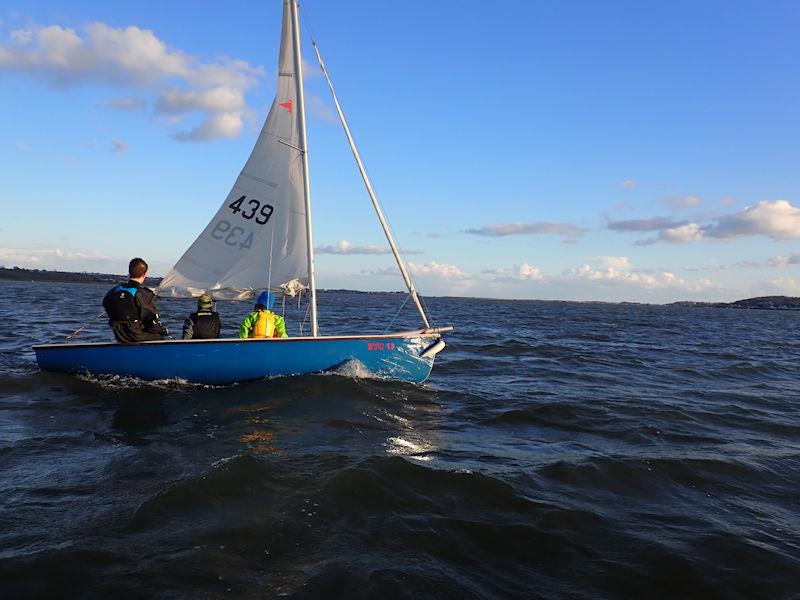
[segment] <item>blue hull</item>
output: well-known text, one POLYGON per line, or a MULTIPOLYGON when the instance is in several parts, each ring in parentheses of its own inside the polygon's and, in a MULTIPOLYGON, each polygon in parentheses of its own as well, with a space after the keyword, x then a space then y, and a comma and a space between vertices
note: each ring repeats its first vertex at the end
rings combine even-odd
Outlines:
POLYGON ((433 366, 434 351, 423 357, 423 353, 440 339, 441 334, 418 331, 386 335, 272 339, 171 340, 133 344, 100 343, 78 344, 58 344, 34 346, 39 367, 46 371, 73 373, 86 372, 98 375, 132 376, 146 380, 179 379, 201 384, 224 384, 261 379, 267 377, 316 373, 335 370, 356 360, 373 375, 417 383, 423 382, 429 375, 433 366))

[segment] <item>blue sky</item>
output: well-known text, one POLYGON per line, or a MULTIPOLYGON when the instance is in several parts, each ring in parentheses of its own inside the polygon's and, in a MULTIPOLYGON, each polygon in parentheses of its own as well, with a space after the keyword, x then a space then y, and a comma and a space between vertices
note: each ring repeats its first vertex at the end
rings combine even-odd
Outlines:
MULTIPOLYGON (((791 2, 602 2, 370 2, 309 0, 303 4, 381 200, 423 293, 547 299, 669 301, 679 299, 728 299, 776 293, 800 295, 800 40, 800 7, 791 2)), ((0 264, 120 272, 131 255, 146 256, 154 274, 164 274, 214 214, 248 155, 274 92, 281 4, 274 2, 141 2, 0 3, 0 264), (176 85, 195 94, 183 103, 170 102, 166 89, 176 85), (177 74, 172 59, 193 65, 190 74, 177 74)), ((370 247, 386 247, 318 71, 307 72, 310 154, 319 286, 400 290, 391 257, 370 247)))

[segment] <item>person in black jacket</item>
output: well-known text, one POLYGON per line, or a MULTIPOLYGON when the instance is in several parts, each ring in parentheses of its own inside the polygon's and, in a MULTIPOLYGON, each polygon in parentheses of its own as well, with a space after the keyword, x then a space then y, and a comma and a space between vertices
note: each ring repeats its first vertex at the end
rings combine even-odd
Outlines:
POLYGON ((133 258, 129 264, 129 279, 125 284, 117 285, 108 292, 104 298, 103 305, 109 318, 109 325, 112 329, 118 342, 123 343, 133 343, 157 340, 161 340, 169 334, 168 330, 161 324, 155 302, 156 295, 149 289, 143 286, 148 267, 146 262, 140 258, 133 258))
POLYGON ((213 299, 209 294, 205 293, 198 297, 198 311, 192 313, 185 319, 183 327, 183 339, 213 339, 219 337, 221 325, 218 313, 213 311, 213 299))

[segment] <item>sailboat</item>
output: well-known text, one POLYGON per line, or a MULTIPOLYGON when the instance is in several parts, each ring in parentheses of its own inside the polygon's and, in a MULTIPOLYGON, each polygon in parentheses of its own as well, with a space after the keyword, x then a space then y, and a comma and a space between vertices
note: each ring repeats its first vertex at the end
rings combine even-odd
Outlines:
POLYGON ((194 297, 206 292, 221 300, 247 300, 266 288, 281 297, 308 296, 311 335, 301 337, 262 339, 169 340, 130 344, 108 343, 71 343, 34 345, 39 368, 46 371, 131 376, 147 380, 175 379, 204 384, 226 384, 272 377, 334 371, 355 363, 377 377, 420 383, 429 376, 437 353, 444 349, 443 335, 453 327, 432 327, 371 185, 316 43, 312 46, 329 87, 350 148, 411 299, 423 322, 417 330, 374 335, 320 336, 318 321, 301 50, 297 0, 284 0, 276 96, 255 145, 232 189, 205 229, 161 281, 156 293, 169 297, 194 297))

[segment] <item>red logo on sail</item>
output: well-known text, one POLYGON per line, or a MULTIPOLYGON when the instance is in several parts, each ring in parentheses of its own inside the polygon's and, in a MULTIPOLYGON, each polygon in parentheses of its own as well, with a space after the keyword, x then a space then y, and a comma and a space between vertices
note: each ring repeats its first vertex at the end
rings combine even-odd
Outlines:
POLYGON ((281 103, 280 102, 280 106, 285 108, 289 113, 292 113, 292 100, 288 100, 287 102, 281 103))

